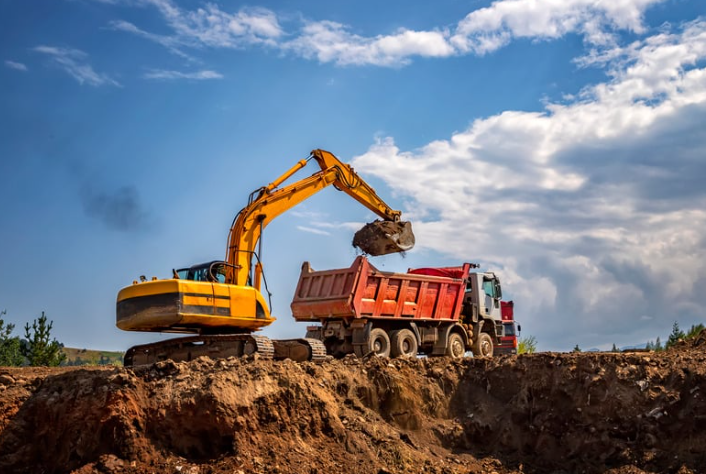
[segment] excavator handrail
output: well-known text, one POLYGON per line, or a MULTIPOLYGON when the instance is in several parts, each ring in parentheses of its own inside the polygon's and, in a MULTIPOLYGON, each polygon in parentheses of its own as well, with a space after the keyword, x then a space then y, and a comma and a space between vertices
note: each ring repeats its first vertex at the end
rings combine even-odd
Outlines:
POLYGON ((238 285, 246 285, 250 277, 252 262, 250 255, 259 255, 252 286, 259 290, 262 273, 262 266, 259 253, 255 250, 261 243, 261 235, 264 228, 276 217, 312 196, 331 184, 337 189, 343 191, 385 220, 398 222, 402 212, 390 208, 377 194, 374 189, 357 174, 350 165, 345 164, 331 153, 320 149, 312 150, 308 158, 299 161, 282 175, 267 186, 259 188, 251 193, 246 206, 240 210, 234 219, 229 234, 229 239, 225 261, 235 268, 227 273, 226 282, 238 285), (289 178, 308 164, 312 159, 316 160, 321 169, 313 174, 285 186, 279 187, 289 178))

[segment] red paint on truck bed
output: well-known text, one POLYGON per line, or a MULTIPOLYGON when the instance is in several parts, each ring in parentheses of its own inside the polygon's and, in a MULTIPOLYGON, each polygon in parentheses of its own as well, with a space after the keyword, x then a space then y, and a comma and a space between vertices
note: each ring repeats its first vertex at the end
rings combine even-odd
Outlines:
POLYGON ((319 271, 313 271, 308 262, 304 263, 291 308, 294 318, 298 321, 317 321, 327 318, 339 318, 404 319, 454 321, 460 319, 466 282, 471 266, 467 263, 459 267, 411 270, 406 273, 381 272, 363 256, 359 256, 349 268, 319 271))

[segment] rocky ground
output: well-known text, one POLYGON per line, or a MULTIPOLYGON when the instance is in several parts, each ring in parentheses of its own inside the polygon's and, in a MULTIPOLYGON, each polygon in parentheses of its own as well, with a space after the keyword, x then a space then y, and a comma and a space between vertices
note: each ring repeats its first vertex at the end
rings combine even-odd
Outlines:
POLYGON ((265 361, 255 357, 215 361, 203 358, 187 363, 164 362, 136 368, 0 368, 0 473, 297 473, 445 473, 706 473, 706 345, 689 342, 662 353, 550 353, 455 361, 445 358, 404 360, 372 359, 363 361, 350 357, 321 364, 265 361))

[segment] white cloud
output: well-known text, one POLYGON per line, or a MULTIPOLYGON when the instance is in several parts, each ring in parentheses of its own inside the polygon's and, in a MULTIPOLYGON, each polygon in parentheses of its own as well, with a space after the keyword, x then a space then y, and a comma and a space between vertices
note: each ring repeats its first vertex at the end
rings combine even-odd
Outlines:
POLYGON ((75 49, 41 45, 32 49, 35 51, 47 55, 51 58, 52 63, 58 66, 75 79, 82 85, 85 84, 96 87, 106 85, 110 85, 118 87, 122 87, 120 83, 110 77, 106 74, 97 73, 90 65, 85 62, 87 54, 82 51, 75 49))
POLYGON ((570 103, 548 105, 543 113, 512 111, 474 121, 468 129, 414 151, 401 151, 390 137, 379 141, 351 163, 360 173, 382 177, 397 194, 411 201, 404 215, 414 221, 418 249, 428 248, 466 260, 479 260, 509 276, 505 290, 515 298, 525 327, 539 327, 545 338, 559 340, 568 332, 594 335, 596 341, 585 341, 592 346, 621 330, 634 331, 633 322, 646 315, 656 329, 686 314, 694 317, 706 301, 698 287, 706 281, 706 269, 700 256, 706 252, 706 163, 702 151, 706 146, 706 67, 706 22, 699 21, 687 25, 678 33, 664 32, 622 48, 613 48, 607 56, 587 58, 584 63, 608 65, 609 80, 587 88, 570 103))
POLYGON ((20 71, 25 72, 29 70, 25 64, 9 60, 5 60, 5 63, 6 67, 20 71))
POLYGON ((582 35, 588 43, 603 46, 613 44, 615 31, 624 30, 641 33, 645 30, 642 20, 645 10, 651 6, 666 0, 501 0, 495 2, 489 7, 473 11, 458 23, 455 30, 414 31, 403 29, 393 34, 365 37, 351 33, 349 27, 332 21, 308 22, 295 39, 282 43, 280 47, 309 59, 316 59, 321 63, 332 62, 341 65, 356 65, 401 66, 409 63, 413 57, 446 57, 454 55, 471 54, 481 55, 497 50, 517 38, 542 39, 555 39, 571 33, 582 35))
POLYGON ((350 26, 328 20, 308 21, 297 31, 286 33, 276 12, 263 8, 243 8, 233 13, 227 13, 211 2, 193 10, 180 9, 172 0, 125 0, 128 5, 137 4, 155 6, 173 31, 173 35, 158 35, 144 31, 131 23, 123 21, 112 22, 110 27, 135 34, 163 45, 176 54, 184 55, 183 47, 241 48, 262 45, 325 63, 331 62, 340 65, 369 65, 397 67, 409 64, 414 57, 445 57, 468 54, 482 55, 496 50, 519 38, 545 40, 558 38, 568 34, 582 35, 587 43, 603 47, 613 45, 617 31, 644 32, 643 15, 649 7, 664 0, 498 0, 488 7, 472 11, 453 28, 439 27, 420 32, 403 28, 390 34, 382 34, 368 37, 354 33, 350 26))
POLYGON ((436 31, 421 31, 401 30, 392 35, 382 35, 372 38, 367 38, 351 33, 348 28, 341 24, 329 21, 307 23, 297 38, 283 44, 282 48, 293 52, 309 59, 315 58, 321 62, 334 62, 340 65, 355 65, 370 64, 384 66, 402 65, 408 63, 410 56, 435 57, 445 57, 453 54, 454 50, 447 40, 447 33, 436 31))
POLYGON ((167 48, 170 52, 189 60, 195 60, 192 56, 182 51, 181 47, 185 45, 176 37, 154 34, 142 30, 130 22, 120 20, 110 22, 109 27, 114 30, 128 32, 144 38, 159 44, 167 48))
POLYGON ((178 71, 168 70, 152 70, 146 73, 142 76, 147 79, 164 80, 176 80, 180 79, 195 80, 203 80, 222 79, 223 75, 217 72, 209 70, 205 70, 194 72, 186 73, 178 71))
POLYGON ((318 235, 329 236, 331 235, 330 232, 313 227, 297 226, 296 228, 301 231, 318 235))
POLYGON ((644 32, 643 15, 648 6, 665 1, 663 0, 503 0, 494 2, 491 6, 471 12, 459 23, 451 41, 462 52, 471 52, 475 54, 484 54, 495 50, 518 38, 555 39, 570 33, 582 34, 586 41, 593 44, 605 45, 613 42, 613 30, 626 30, 639 33, 644 32))
POLYGON ((170 36, 158 35, 144 31, 131 23, 123 21, 113 21, 111 27, 138 35, 161 44, 177 54, 184 54, 177 46, 228 48, 237 48, 255 44, 268 45, 275 45, 277 39, 284 34, 273 11, 262 8, 242 8, 234 13, 223 12, 217 4, 207 3, 202 7, 190 11, 182 9, 171 0, 140 0, 141 4, 155 6, 175 33, 170 36))

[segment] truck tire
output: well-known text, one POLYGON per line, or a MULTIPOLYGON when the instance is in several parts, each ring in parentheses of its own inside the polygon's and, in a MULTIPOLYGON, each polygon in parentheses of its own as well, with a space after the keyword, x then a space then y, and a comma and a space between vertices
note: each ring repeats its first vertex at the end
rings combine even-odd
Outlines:
POLYGON ((369 337, 367 344, 367 349, 366 353, 374 353, 378 356, 383 357, 389 357, 391 348, 389 336, 382 328, 372 328, 369 337))
POLYGON ((455 358, 461 358, 465 355, 466 349, 465 344, 461 335, 456 332, 454 332, 448 335, 446 355, 455 358))
POLYGON ((392 357, 413 357, 417 355, 418 349, 418 342, 413 332, 408 329, 401 329, 390 332, 391 348, 390 353, 392 357))
POLYGON ((482 332, 474 343, 472 349, 474 357, 492 357, 494 351, 493 342, 491 337, 488 333, 482 332))

